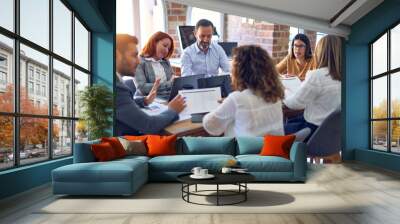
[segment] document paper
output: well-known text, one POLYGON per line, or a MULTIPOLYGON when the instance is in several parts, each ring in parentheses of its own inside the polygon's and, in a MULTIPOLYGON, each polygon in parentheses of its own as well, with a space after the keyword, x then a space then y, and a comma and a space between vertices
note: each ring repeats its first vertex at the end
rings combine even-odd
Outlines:
POLYGON ((180 113, 183 114, 187 114, 202 113, 209 112, 215 109, 219 106, 218 100, 222 99, 221 98, 221 91, 220 87, 217 87, 213 88, 196 89, 190 90, 181 90, 178 92, 181 96, 185 98, 186 105, 187 105, 185 109, 180 113))

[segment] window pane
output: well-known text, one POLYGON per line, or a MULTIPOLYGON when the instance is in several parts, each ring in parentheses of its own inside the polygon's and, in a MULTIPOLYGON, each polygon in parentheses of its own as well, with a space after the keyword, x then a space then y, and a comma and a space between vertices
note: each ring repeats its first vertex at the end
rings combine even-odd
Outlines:
POLYGON ((72 154, 72 121, 70 120, 54 120, 53 123, 53 157, 59 157, 72 154))
POLYGON ((3 169, 7 168, 12 167, 14 163, 13 148, 13 118, 9 116, 0 116, 0 166, 0 170, 3 169))
POLYGON ((81 66, 86 69, 89 69, 89 34, 85 27, 81 24, 79 20, 75 18, 75 63, 81 66))
POLYGON ((88 141, 88 131, 86 123, 84 120, 79 120, 75 122, 75 143, 88 141))
POLYGON ((374 79, 372 85, 372 94, 373 100, 372 98, 373 104, 373 113, 372 118, 387 118, 387 77, 386 76, 376 79, 374 79))
POLYGON ((387 71, 387 33, 380 38, 373 44, 373 54, 372 58, 373 74, 374 76, 378 74, 380 74, 387 71))
POLYGON ((34 0, 36 1, 28 0, 20 0, 20 31, 22 36, 34 42, 43 47, 48 48, 49 44, 49 0, 34 0))
POLYGON ((14 112, 14 87, 13 58, 13 40, 6 37, 0 34, 0 112, 14 112))
POLYGON ((85 87, 89 85, 89 75, 80 71, 80 70, 75 69, 75 117, 79 117, 81 113, 81 109, 79 105, 80 103, 80 94, 85 88, 85 87))
POLYGON ((387 151, 387 121, 373 121, 372 124, 372 135, 373 145, 373 149, 385 151, 387 151))
POLYGON ((20 122, 20 164, 25 164, 37 162, 43 160, 49 159, 48 148, 48 119, 38 118, 21 117, 20 122))
POLYGON ((391 121, 391 151, 393 152, 400 153, 400 120, 393 120, 395 121, 391 121))
POLYGON ((400 72, 398 72, 394 74, 391 74, 391 116, 400 118, 400 88, 399 90, 400 82, 400 72))
POLYGON ((53 115, 67 117, 72 117, 72 85, 71 77, 72 79, 71 71, 72 73, 71 66, 65 64, 59 61, 54 59, 53 62, 53 93, 53 115))
POLYGON ((391 30, 391 69, 394 69, 400 67, 400 24, 391 30))
POLYGON ((68 59, 68 60, 72 60, 71 55, 71 51, 72 45, 71 41, 72 35, 72 23, 71 25, 72 12, 59 0, 53 0, 53 10, 54 8, 53 15, 54 19, 53 22, 53 51, 58 54, 68 59))
POLYGON ((48 63, 49 59, 48 56, 37 51, 22 44, 21 43, 20 76, 21 87, 20 92, 20 108, 22 113, 29 114, 34 114, 47 115, 48 113, 49 96, 48 95, 48 63))
MULTIPOLYGON (((222 34, 221 27, 222 29, 221 22, 221 13, 218 12, 205 9, 193 7, 191 13, 190 21, 190 25, 196 25, 197 22, 201 19, 206 18, 211 21, 216 29, 218 34, 220 35, 222 34)), ((214 38, 216 38, 215 35, 214 38)))
POLYGON ((0 26, 7 29, 11 31, 15 31, 14 30, 13 26, 14 8, 13 4, 14 0, 1 0, 0 3, 0 26))

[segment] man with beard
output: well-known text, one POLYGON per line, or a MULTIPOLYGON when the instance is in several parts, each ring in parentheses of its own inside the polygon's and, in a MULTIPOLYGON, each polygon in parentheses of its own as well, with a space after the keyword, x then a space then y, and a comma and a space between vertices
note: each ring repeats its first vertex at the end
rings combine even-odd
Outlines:
POLYGON ((222 47, 216 43, 212 42, 212 38, 214 27, 210 20, 202 19, 196 23, 195 29, 196 43, 193 44, 185 49, 181 58, 181 70, 182 76, 186 76, 202 74, 208 76, 216 76, 219 72, 220 67, 224 73, 229 72, 230 66, 226 55, 222 47))
POLYGON ((156 134, 161 132, 166 127, 178 119, 178 115, 186 106, 182 96, 178 95, 168 103, 168 110, 165 111, 158 115, 151 116, 142 111, 140 108, 151 102, 154 98, 159 84, 155 84, 154 88, 155 93, 148 95, 150 96, 139 98, 133 98, 134 94, 133 90, 127 86, 122 82, 121 77, 128 75, 133 77, 137 66, 140 62, 138 55, 137 47, 138 41, 136 37, 125 34, 118 34, 116 37, 116 68, 117 72, 116 87, 117 96, 116 97, 116 128, 118 136, 127 135, 156 134))

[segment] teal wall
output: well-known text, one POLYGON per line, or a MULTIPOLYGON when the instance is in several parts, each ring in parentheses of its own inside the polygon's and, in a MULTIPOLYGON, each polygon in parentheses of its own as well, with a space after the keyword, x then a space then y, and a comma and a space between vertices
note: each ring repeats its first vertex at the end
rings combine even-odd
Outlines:
POLYGON ((400 22, 400 0, 386 0, 372 11, 361 19, 351 27, 351 34, 346 44, 345 78, 343 84, 345 97, 344 106, 345 122, 344 131, 345 135, 344 140, 344 152, 343 150, 344 159, 361 161, 373 165, 379 166, 387 169, 400 170, 400 157, 395 155, 369 150, 369 89, 369 44, 387 29, 398 22, 400 22))
MULTIPOLYGON (((66 0, 71 6, 80 16, 92 32, 92 36, 91 41, 92 45, 91 60, 92 79, 93 83, 103 83, 113 90, 114 80, 114 45, 116 9, 116 5, 115 0, 66 0)), ((62 166, 72 163, 72 157, 60 159, 4 171, 0 171, 0 199, 16 194, 47 183, 51 181, 51 171, 56 168, 62 166)), ((112 126, 109 130, 112 131, 112 126)))
POLYGON ((72 163, 72 157, 64 158, 64 159, 49 161, 43 163, 27 166, 5 171, 0 172, 0 180, 1 186, 0 195, 0 199, 22 192, 38 186, 42 185, 51 181, 51 171, 56 168, 62 166, 67 165, 72 163))

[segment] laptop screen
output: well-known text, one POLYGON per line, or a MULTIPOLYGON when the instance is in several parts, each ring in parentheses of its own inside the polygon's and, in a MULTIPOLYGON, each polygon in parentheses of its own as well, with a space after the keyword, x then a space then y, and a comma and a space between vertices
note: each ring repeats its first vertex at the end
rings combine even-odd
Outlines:
POLYGON ((200 75, 195 75, 182 77, 178 77, 174 79, 172 86, 170 95, 168 101, 172 100, 178 93, 179 90, 188 89, 198 89, 198 79, 203 78, 206 76, 203 74, 198 74, 200 75))
POLYGON ((218 43, 224 50, 228 58, 232 58, 232 50, 238 46, 238 43, 236 42, 218 42, 218 43))
POLYGON ((198 79, 198 88, 209 88, 220 87, 221 89, 221 93, 222 97, 227 97, 232 91, 231 80, 230 75, 218 75, 220 76, 215 76, 206 78, 202 78, 198 79))

